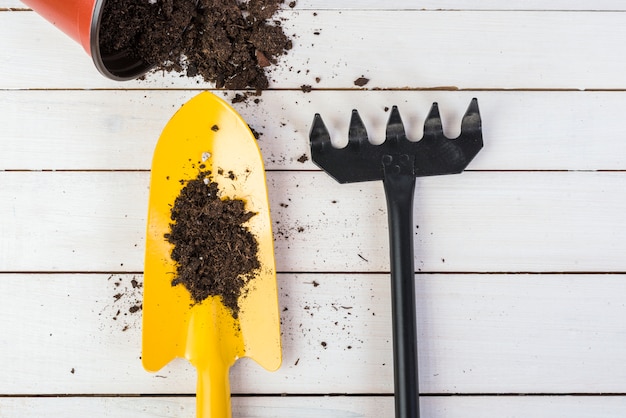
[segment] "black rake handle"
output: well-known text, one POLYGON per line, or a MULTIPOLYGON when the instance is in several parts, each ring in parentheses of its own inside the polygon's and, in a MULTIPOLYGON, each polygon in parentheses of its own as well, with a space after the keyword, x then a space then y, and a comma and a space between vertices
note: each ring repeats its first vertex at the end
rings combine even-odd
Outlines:
POLYGON ((383 181, 387 204, 390 255, 393 348, 395 405, 395 418, 419 418, 419 394, 416 315, 415 306, 415 286, 413 228, 413 201, 415 185, 415 176, 412 169, 413 162, 411 156, 405 155, 398 156, 384 155, 383 162, 385 175, 383 181))

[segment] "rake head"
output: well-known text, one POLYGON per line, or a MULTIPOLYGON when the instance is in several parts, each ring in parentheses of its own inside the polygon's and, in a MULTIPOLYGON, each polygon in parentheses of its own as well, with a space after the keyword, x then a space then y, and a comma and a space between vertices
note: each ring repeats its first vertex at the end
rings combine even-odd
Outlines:
POLYGON ((380 145, 374 145, 369 141, 366 129, 357 111, 353 109, 349 129, 347 146, 340 149, 331 144, 330 135, 320 115, 316 113, 310 133, 311 153, 313 162, 341 183, 381 180, 389 170, 413 175, 417 177, 461 173, 483 146, 481 122, 477 99, 473 98, 462 120, 460 136, 455 139, 444 137, 440 114, 437 103, 433 104, 424 125, 424 134, 421 140, 415 142, 408 140, 397 106, 393 106, 386 129, 386 140, 380 145))

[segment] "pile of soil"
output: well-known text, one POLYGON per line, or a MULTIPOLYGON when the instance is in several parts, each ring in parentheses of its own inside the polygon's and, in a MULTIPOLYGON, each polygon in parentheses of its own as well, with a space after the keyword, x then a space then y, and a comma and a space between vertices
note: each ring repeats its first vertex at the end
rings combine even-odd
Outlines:
POLYGON ((181 284, 187 288, 194 302, 198 304, 210 296, 219 296, 226 307, 232 311, 234 318, 238 317, 239 308, 238 301, 247 282, 253 279, 260 267, 258 256, 258 241, 244 224, 256 214, 245 210, 245 202, 239 199, 221 198, 217 183, 211 180, 211 172, 200 172, 197 178, 187 181, 176 200, 171 211, 171 232, 165 235, 166 240, 174 245, 171 256, 177 264, 176 275, 172 282, 173 286, 181 284))
POLYGON ((176 71, 191 77, 202 76, 205 81, 213 83, 219 88, 237 89, 254 88, 258 90, 267 89, 269 82, 264 68, 276 63, 278 57, 293 47, 291 41, 284 33, 279 20, 271 20, 284 0, 107 0, 104 4, 100 32, 100 47, 103 52, 128 51, 133 55, 156 66, 157 70, 176 71))

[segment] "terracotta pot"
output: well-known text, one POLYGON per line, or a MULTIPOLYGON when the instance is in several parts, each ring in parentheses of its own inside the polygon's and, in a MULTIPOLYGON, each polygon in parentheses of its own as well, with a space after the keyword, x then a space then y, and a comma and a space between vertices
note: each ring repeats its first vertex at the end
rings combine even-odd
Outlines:
POLYGON ((116 80, 127 80, 136 78, 146 73, 153 65, 131 55, 129 50, 122 50, 106 54, 102 53, 99 42, 99 33, 104 4, 106 0, 22 0, 23 2, 79 43, 92 58, 97 69, 106 77, 116 80))

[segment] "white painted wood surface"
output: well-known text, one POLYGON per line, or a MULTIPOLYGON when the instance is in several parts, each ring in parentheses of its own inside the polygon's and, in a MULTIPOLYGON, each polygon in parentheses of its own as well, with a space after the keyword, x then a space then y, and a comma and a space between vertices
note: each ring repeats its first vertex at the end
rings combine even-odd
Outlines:
MULTIPOLYGON (((472 272, 626 272, 626 259, 622 257, 626 232, 626 201, 622 197, 626 174, 621 172, 468 172, 464 175, 418 179, 415 202, 415 266, 420 271, 472 272)), ((8 271, 142 272, 149 176, 147 172, 30 172, 1 172, 0 219, 4 219, 1 270, 8 271)), ((268 172, 269 195, 274 225, 277 269, 286 272, 367 272, 388 271, 387 219, 382 184, 376 182, 340 185, 322 172, 278 172, 268 172)))
MULTIPOLYGON (((626 66, 619 52, 626 41, 626 14, 618 12, 461 11, 439 12, 435 11, 359 10, 350 11, 326 10, 317 12, 286 10, 279 15, 287 20, 283 24, 287 34, 295 34, 294 47, 287 56, 282 57, 280 66, 271 71, 271 88, 298 88, 304 84, 320 88, 355 88, 353 81, 362 75, 370 79, 367 88, 535 89, 622 89, 626 87, 626 66)), ((11 40, 0 44, 0 73, 5 74, 0 87, 21 89, 40 88, 207 88, 211 85, 174 74, 155 74, 144 81, 134 81, 121 84, 100 77, 81 47, 33 12, 5 12, 0 14, 0 38, 11 40)))
MULTIPOLYGON (((421 139, 424 120, 432 103, 438 101, 446 135, 453 137, 459 134, 461 117, 472 97, 478 97, 486 138, 496 138, 473 161, 468 170, 622 170, 626 165, 626 140, 619 126, 626 107, 626 96, 620 92, 595 92, 413 91, 323 91, 304 92, 298 91, 264 91, 259 103, 235 104, 236 109, 253 128, 262 134, 259 141, 267 170, 318 170, 311 161, 299 162, 299 158, 309 152, 307 138, 314 113, 321 113, 334 141, 345 145, 351 109, 358 108, 373 140, 382 141, 388 113, 383 109, 398 104, 410 138, 421 139)), ((6 90, 0 97, 0 113, 3 117, 2 136, 7 139, 0 141, 0 165, 6 170, 149 170, 155 141, 171 116, 185 102, 198 93, 194 90, 60 90, 55 92, 34 90, 6 90)), ((220 96, 231 99, 235 92, 219 92, 220 96)))
MULTIPOLYGON (((533 396, 513 397, 506 396, 492 397, 432 397, 426 396, 422 398, 421 411, 424 416, 442 416, 448 418, 481 418, 488 416, 515 418, 551 418, 560 416, 565 412, 572 411, 569 416, 584 418, 616 418, 626 409, 626 399, 622 397, 578 397, 563 396, 537 397, 533 396)), ((183 397, 136 398, 100 397, 96 398, 39 398, 31 399, 15 398, 3 400, 0 411, 5 416, 91 416, 95 415, 109 418, 151 418, 156 416, 167 418, 194 418, 193 398, 183 397)), ((256 397, 236 397, 232 400, 234 416, 257 418, 319 418, 385 417, 393 414, 393 399, 389 397, 359 397, 333 396, 329 397, 281 397, 278 401, 274 398, 256 397)))
MULTIPOLYGON (((498 0, 485 0, 470 2, 462 0, 389 0, 382 4, 377 0, 353 0, 343 1, 339 4, 332 0, 297 0, 294 8, 308 10, 326 10, 330 9, 345 10, 373 9, 378 10, 496 10, 553 10, 557 11, 570 10, 591 11, 589 10, 624 11, 624 3, 618 0, 509 0, 505 2, 498 0)), ((20 0, 0 0, 0 8, 8 8, 29 9, 20 0)))
MULTIPOLYGON (((626 10, 622 1, 351 1, 301 0, 281 14, 296 46, 272 72, 272 90, 264 92, 259 103, 239 103, 235 107, 252 127, 263 134, 259 141, 267 168, 278 262, 284 362, 278 373, 268 373, 244 359, 231 370, 235 417, 392 417, 393 411, 386 214, 381 184, 337 185, 308 160, 308 132, 314 112, 321 112, 337 143, 344 141, 351 108, 358 108, 374 140, 381 141, 389 105, 399 106, 411 137, 418 140, 430 103, 439 102, 447 135, 456 136, 461 116, 473 96, 478 98, 483 118, 485 148, 463 175, 418 180, 415 207, 417 284, 422 418, 535 417, 611 418, 626 416, 626 244, 626 137, 626 61, 622 52, 626 34, 626 10), (362 74, 371 80, 362 90, 352 82, 362 74), (314 87, 310 94, 299 90, 303 83, 314 87)), ((195 372, 185 361, 176 361, 154 376, 141 369, 141 314, 128 311, 141 301, 141 288, 132 287, 131 279, 142 281, 144 236, 151 154, 161 130, 179 106, 209 85, 171 75, 152 74, 144 81, 116 83, 101 78, 82 49, 34 13, 15 0, 0 1, 0 229, 0 417, 193 417, 195 372)), ((229 99, 238 92, 215 91, 229 99)))
MULTIPOLYGON (((416 276, 417 308, 421 391, 426 394, 524 394, 621 393, 626 375, 626 352, 622 347, 626 332, 625 275, 574 274, 546 275, 509 274, 425 274, 416 276)), ((140 274, 12 274, 4 275, 0 285, 3 295, 11 295, 0 307, 0 318, 10 318, 16 312, 28 313, 17 324, 4 319, 0 325, 1 369, 12 378, 0 381, 0 392, 13 395, 59 394, 194 394, 195 372, 183 361, 177 361, 156 374, 145 373, 140 365, 140 314, 128 310, 141 302, 141 289, 133 288, 131 280, 143 281, 140 274)), ((249 360, 240 360, 231 371, 232 392, 243 394, 390 394, 393 390, 390 318, 389 281, 386 274, 282 274, 278 277, 280 307, 282 312, 283 366, 276 373, 268 373, 249 360)))

